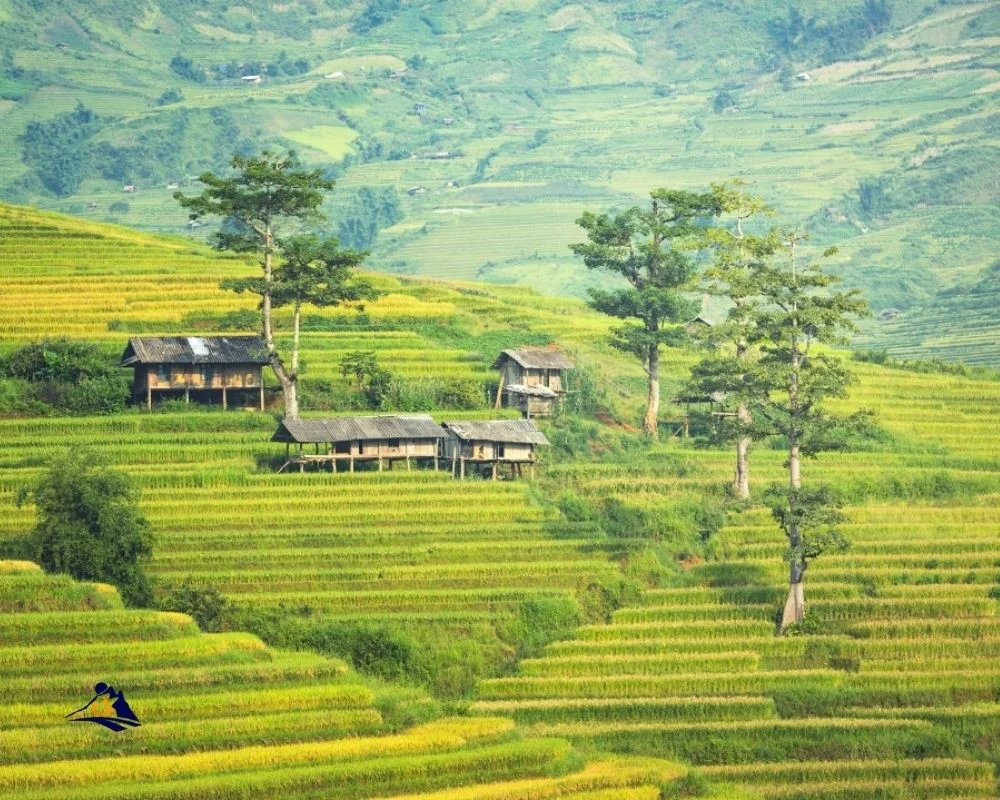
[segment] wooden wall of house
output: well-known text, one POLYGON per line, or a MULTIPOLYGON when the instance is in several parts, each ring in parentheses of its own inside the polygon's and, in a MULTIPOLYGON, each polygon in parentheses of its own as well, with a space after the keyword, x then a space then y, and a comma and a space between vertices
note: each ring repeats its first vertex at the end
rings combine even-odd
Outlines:
POLYGON ((504 385, 520 384, 530 386, 547 386, 557 392, 561 392, 563 384, 561 370, 555 369, 526 369, 513 360, 507 360, 501 369, 504 385))
POLYGON ((372 439, 370 440, 356 440, 334 444, 332 452, 344 455, 352 455, 360 457, 373 457, 377 456, 388 457, 434 458, 438 453, 438 439, 386 439, 382 440, 372 439))
POLYGON ((533 444, 511 443, 496 443, 488 441, 465 442, 453 436, 445 440, 444 452, 447 459, 454 457, 478 460, 498 460, 502 462, 524 462, 534 460, 533 454, 534 448, 533 444), (499 449, 498 444, 502 446, 503 455, 499 455, 499 449))
POLYGON ((146 365, 135 370, 136 389, 146 390, 147 386, 153 389, 220 389, 224 387, 237 389, 261 387, 263 369, 258 365, 185 365, 171 364, 169 365, 146 365))

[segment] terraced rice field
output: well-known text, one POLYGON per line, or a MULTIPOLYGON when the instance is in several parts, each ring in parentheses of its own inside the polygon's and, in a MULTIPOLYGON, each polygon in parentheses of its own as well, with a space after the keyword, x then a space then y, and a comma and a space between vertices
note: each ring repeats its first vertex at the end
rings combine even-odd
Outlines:
MULTIPOLYGON (((367 797, 438 791, 437 798, 653 798, 678 770, 651 757, 695 763, 711 782, 735 783, 767 799, 994 797, 1000 714, 997 531, 1000 527, 1000 408, 996 383, 855 365, 861 379, 842 409, 873 408, 887 436, 858 452, 825 455, 803 467, 806 482, 822 474, 848 497, 850 551, 824 557, 809 569, 806 596, 818 633, 776 639, 773 620, 782 599, 784 542, 762 508, 733 516, 699 559, 686 558, 677 576, 617 612, 608 624, 590 624, 521 665, 517 675, 482 681, 472 715, 398 732, 382 701, 333 659, 272 651, 247 634, 199 634, 183 616, 123 610, 114 592, 6 564, 2 567, 0 673, 18 698, 0 739, 0 755, 13 770, 0 770, 0 791, 27 797, 121 796, 127 771, 137 770, 140 797, 241 796, 252 776, 273 796, 367 797), (122 683, 135 699, 144 728, 112 768, 94 757, 93 742, 54 722, 97 680, 122 683), (356 699, 355 705, 335 706, 339 690, 356 699)), ((676 543, 611 538, 593 521, 571 521, 543 501, 570 487, 591 502, 611 497, 656 513, 717 496, 731 469, 731 455, 675 440, 606 457, 547 464, 539 484, 453 480, 431 471, 274 475, 273 418, 263 414, 192 412, 0 421, 0 541, 18 541, 32 526, 32 509, 14 507, 14 493, 57 452, 87 445, 136 478, 158 539, 150 570, 158 580, 219 587, 238 609, 280 613, 302 620, 389 621, 458 638, 480 625, 496 629, 533 598, 573 598, 619 573, 618 555, 651 544, 673 557, 676 543)), ((591 364, 624 419, 631 419, 643 395, 637 367, 611 354, 601 339, 609 324, 572 301, 540 298, 521 289, 385 279, 394 310, 308 333, 305 358, 312 376, 334 377, 339 353, 372 348, 397 373, 484 376, 497 348, 515 337, 551 337, 591 364)), ((36 260, 0 278, 4 347, 54 330, 120 348, 130 331, 182 325, 188 312, 223 314, 243 302, 214 289, 219 276, 247 268, 162 245, 141 235, 66 228, 94 246, 120 236, 129 263, 82 249, 63 260, 29 248, 45 218, 9 208, 11 259, 18 236, 36 260), (166 265, 177 263, 176 283, 159 284, 166 265)), ((782 452, 759 446, 751 461, 755 488, 782 477, 782 452)), ((664 359, 668 393, 681 380, 692 355, 672 352, 664 359)))
MULTIPOLYGON (((586 764, 567 740, 551 737, 520 737, 509 719, 475 716, 440 718, 397 732, 379 711, 377 696, 336 660, 309 654, 277 652, 249 634, 203 634, 185 614, 125 610, 112 588, 45 575, 29 562, 0 561, 0 671, 5 701, 0 712, 0 795, 21 798, 223 798, 248 796, 350 798, 374 797, 453 798, 656 798, 659 784, 683 776, 683 768, 663 761, 607 758, 586 764), (88 701, 97 680, 122 688, 141 724, 107 745, 114 733, 94 724, 67 724, 63 717, 88 701)), ((415 712, 423 702, 418 692, 405 699, 415 712)))
POLYGON ((13 509, 13 490, 49 455, 76 441, 104 454, 139 478, 144 488, 142 508, 159 535, 150 572, 168 584, 185 579, 221 590, 237 607, 283 609, 301 616, 394 619, 462 625, 475 621, 497 622, 532 597, 575 594, 597 578, 618 573, 602 534, 593 524, 571 523, 527 501, 522 485, 505 482, 456 482, 445 472, 397 470, 388 473, 255 475, 255 459, 274 455, 277 447, 267 441, 274 420, 258 415, 139 415, 120 420, 0 420, 4 440, 1 538, 16 539, 31 528, 32 509, 13 509), (214 429, 187 433, 184 427, 212 423, 214 429), (182 446, 167 446, 180 435, 185 439, 182 446))
MULTIPOLYGON (((805 481, 820 473, 854 500, 844 532, 852 545, 846 553, 824 555, 807 571, 807 611, 819 630, 806 636, 774 637, 775 614, 785 600, 784 540, 766 511, 758 508, 735 515, 716 537, 705 560, 692 560, 671 587, 645 591, 642 601, 618 610, 610 624, 584 626, 572 640, 551 644, 541 657, 522 661, 517 676, 482 681, 474 712, 510 715, 535 735, 560 735, 597 750, 673 758, 697 765, 706 777, 748 786, 768 798, 995 798, 995 763, 1000 750, 1000 619, 996 597, 1000 574, 1000 438, 995 430, 1000 413, 996 383, 864 369, 850 405, 878 408, 880 423, 897 436, 896 452, 828 454, 804 466, 805 481)), ((694 497, 725 479, 731 463, 728 454, 685 451, 672 444, 638 464, 569 465, 550 469, 547 478, 591 498, 614 496, 647 509, 694 497)), ((757 486, 782 478, 781 452, 758 450, 751 460, 757 486)))

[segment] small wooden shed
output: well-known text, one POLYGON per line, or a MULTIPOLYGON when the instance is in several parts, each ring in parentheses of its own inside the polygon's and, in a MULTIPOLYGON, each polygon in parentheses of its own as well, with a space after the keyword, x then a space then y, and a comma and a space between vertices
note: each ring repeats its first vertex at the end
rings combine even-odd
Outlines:
POLYGON ((504 350, 492 364, 492 368, 500 371, 496 402, 496 407, 517 407, 526 418, 550 415, 566 391, 566 371, 575 365, 560 351, 554 349, 525 347, 504 350))
POLYGON ((264 408, 263 366, 270 362, 264 341, 258 336, 240 336, 178 337, 132 337, 120 360, 120 366, 133 368, 133 401, 139 403, 144 401, 148 408, 152 407, 153 398, 183 397, 187 403, 193 398, 228 407, 231 398, 243 407, 264 408))
POLYGON ((463 421, 442 423, 449 436, 443 440, 443 450, 445 458, 450 460, 452 474, 464 479, 468 465, 477 469, 482 465, 489 465, 493 479, 497 478, 499 465, 510 464, 510 477, 521 476, 523 465, 528 465, 533 475, 534 464, 538 461, 535 447, 550 444, 544 435, 531 420, 496 420, 468 422, 463 421))
POLYGON ((441 441, 446 437, 443 430, 429 415, 378 415, 374 416, 310 419, 285 419, 279 425, 271 440, 286 444, 286 461, 279 471, 296 464, 302 472, 308 464, 322 468, 328 465, 335 473, 342 464, 353 473, 356 462, 377 462, 380 472, 387 463, 390 469, 395 461, 404 461, 409 469, 413 461, 431 463, 437 469, 441 441), (309 453, 307 448, 311 444, 313 452, 309 453))

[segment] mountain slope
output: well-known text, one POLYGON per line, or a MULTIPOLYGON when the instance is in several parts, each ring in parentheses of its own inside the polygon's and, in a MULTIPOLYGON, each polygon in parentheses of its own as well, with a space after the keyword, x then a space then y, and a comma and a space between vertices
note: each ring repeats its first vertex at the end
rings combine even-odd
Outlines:
MULTIPOLYGON (((740 174, 775 205, 784 224, 807 223, 816 244, 841 246, 837 269, 871 294, 877 309, 937 307, 937 293, 977 281, 995 253, 997 125, 990 106, 999 90, 1000 23, 994 4, 973 2, 917 8, 914 4, 832 0, 784 7, 730 2, 561 2, 554 0, 428 4, 395 0, 331 3, 80 3, 75 0, 8 0, 0 26, 4 63, 0 109, 8 146, 0 149, 0 186, 4 197, 150 229, 185 232, 185 218, 167 188, 206 168, 221 169, 231 151, 273 144, 297 147, 308 161, 330 165, 341 181, 330 206, 334 232, 351 237, 373 219, 381 229, 370 263, 386 271, 531 285, 553 293, 576 293, 606 278, 585 275, 566 247, 581 236, 573 222, 582 210, 632 204, 657 184, 696 187, 740 174), (359 191, 363 186, 388 190, 375 207, 359 191), (260 85, 241 79, 260 73, 260 85)), ((960 357, 996 362, 974 343, 960 357)), ((919 337, 898 336, 892 347, 919 349, 919 337)), ((371 246, 371 230, 351 244, 371 246)))

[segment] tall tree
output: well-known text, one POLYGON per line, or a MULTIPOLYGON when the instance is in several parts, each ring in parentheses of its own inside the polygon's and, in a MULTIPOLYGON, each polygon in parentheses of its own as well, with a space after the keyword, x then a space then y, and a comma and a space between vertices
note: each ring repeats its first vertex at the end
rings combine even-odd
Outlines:
POLYGON ((824 399, 846 396, 853 377, 842 361, 821 346, 847 343, 846 333, 857 330, 851 318, 871 313, 857 291, 842 292, 831 289, 840 279, 822 271, 817 262, 799 266, 797 259, 802 236, 793 233, 787 236, 788 264, 766 264, 755 270, 763 303, 757 314, 755 340, 759 343, 760 355, 754 379, 758 389, 754 413, 770 431, 781 435, 787 442, 788 485, 771 491, 772 513, 788 538, 789 592, 782 616, 781 629, 805 619, 804 576, 809 563, 826 551, 847 546, 835 525, 842 519, 833 493, 825 486, 802 487, 801 460, 835 446, 837 421, 822 408, 824 399))
POLYGON ((755 432, 749 408, 752 368, 754 357, 750 344, 755 334, 759 288, 758 271, 780 247, 781 237, 773 227, 758 235, 745 229, 758 217, 769 216, 773 213, 761 198, 749 194, 745 183, 738 178, 726 183, 712 185, 712 191, 726 224, 706 229, 705 238, 714 255, 713 262, 703 275, 702 288, 709 294, 724 298, 730 305, 726 318, 712 328, 705 338, 716 349, 693 368, 689 392, 707 397, 722 393, 735 410, 735 418, 721 417, 716 427, 716 440, 735 445, 735 469, 732 487, 734 496, 744 500, 750 497, 750 448, 755 432))
POLYGON ((680 344, 685 338, 684 325, 696 315, 697 308, 681 294, 681 289, 689 284, 695 271, 690 252, 701 219, 718 214, 717 200, 712 193, 695 193, 661 188, 651 192, 651 203, 647 209, 635 207, 614 216, 585 212, 576 222, 587 232, 588 242, 570 245, 573 252, 582 257, 587 268, 607 271, 623 277, 631 287, 617 290, 590 290, 590 305, 598 311, 627 321, 613 330, 612 346, 640 359, 647 376, 647 401, 642 428, 647 435, 657 438, 660 397, 659 367, 661 347, 667 344, 680 344))
MULTIPOLYGON (((290 306, 292 310, 293 336, 289 375, 294 384, 298 380, 300 361, 299 356, 302 306, 307 304, 319 307, 328 307, 374 299, 380 294, 371 283, 355 276, 354 269, 359 266, 367 255, 366 251, 340 248, 337 239, 322 239, 314 234, 303 234, 281 242, 281 263, 275 268, 272 295, 274 307, 290 306)), ((235 285, 229 286, 236 290, 241 290, 235 285)))
POLYGON ((259 282, 228 285, 223 287, 255 292, 261 296, 262 329, 272 368, 283 390, 286 417, 298 418, 297 376, 287 368, 275 345, 273 319, 274 267, 280 251, 278 237, 280 231, 288 226, 322 219, 319 209, 325 193, 333 188, 333 181, 324 178, 320 170, 306 170, 301 168, 293 151, 284 155, 266 150, 257 156, 234 155, 231 161, 233 173, 225 177, 207 171, 198 177, 206 187, 200 195, 188 197, 179 192, 173 195, 183 207, 189 209, 192 220, 211 215, 221 216, 233 223, 213 236, 213 245, 220 250, 256 255, 260 259, 262 278, 259 282))

